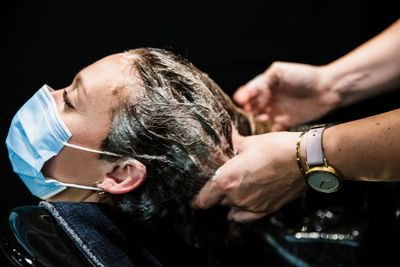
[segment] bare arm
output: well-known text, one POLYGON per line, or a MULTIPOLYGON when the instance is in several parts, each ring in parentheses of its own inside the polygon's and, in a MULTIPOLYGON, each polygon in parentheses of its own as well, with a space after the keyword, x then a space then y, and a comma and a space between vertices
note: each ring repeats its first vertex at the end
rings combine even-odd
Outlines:
POLYGON ((273 130, 280 130, 317 119, 338 107, 342 107, 363 99, 383 93, 396 88, 400 87, 400 19, 380 34, 351 52, 328 65, 318 66, 286 62, 275 62, 264 72, 238 89, 234 96, 235 100, 247 111, 254 113, 260 119, 271 121, 273 130))
MULTIPOLYGON (((400 181, 400 109, 392 111, 359 120, 346 123, 329 128, 323 133, 323 146, 325 155, 329 163, 342 173, 345 179, 367 181, 400 181)), ((305 146, 306 138, 301 145, 302 156, 303 164, 306 158, 304 144, 305 146)))
POLYGON ((400 85, 400 18, 384 31, 370 40, 344 56, 322 68, 322 82, 326 84, 330 90, 339 94, 341 100, 339 106, 345 106, 365 98, 374 96, 381 93, 394 89, 400 85))

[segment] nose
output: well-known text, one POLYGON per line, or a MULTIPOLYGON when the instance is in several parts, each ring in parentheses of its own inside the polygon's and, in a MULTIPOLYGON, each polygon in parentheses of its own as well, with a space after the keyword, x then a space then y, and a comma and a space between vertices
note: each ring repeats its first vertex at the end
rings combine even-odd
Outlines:
POLYGON ((55 90, 51 88, 52 89, 48 88, 50 89, 50 93, 53 98, 54 98, 57 108, 57 109, 60 114, 62 107, 62 95, 63 91, 61 90, 55 90))

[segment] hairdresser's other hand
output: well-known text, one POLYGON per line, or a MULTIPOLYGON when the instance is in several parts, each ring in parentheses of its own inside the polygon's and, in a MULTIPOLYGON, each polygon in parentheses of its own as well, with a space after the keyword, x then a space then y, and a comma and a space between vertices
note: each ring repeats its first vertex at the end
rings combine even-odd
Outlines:
POLYGON ((278 131, 320 118, 339 105, 340 99, 338 93, 330 92, 327 79, 327 68, 295 63, 278 62, 274 62, 265 72, 259 75, 238 89, 233 96, 235 101, 242 106, 245 111, 251 112, 256 115, 258 119, 272 122, 272 131, 278 131))
POLYGON ((300 196, 306 189, 306 185, 297 165, 296 161, 295 152, 296 142, 300 133, 292 132, 276 132, 255 136, 243 137, 235 134, 233 140, 234 146, 239 154, 224 164, 217 172, 216 176, 204 186, 197 197, 194 202, 194 207, 205 209, 217 204, 227 206, 232 208, 228 215, 228 218, 239 222, 248 222, 262 217, 278 209, 288 202, 300 196))

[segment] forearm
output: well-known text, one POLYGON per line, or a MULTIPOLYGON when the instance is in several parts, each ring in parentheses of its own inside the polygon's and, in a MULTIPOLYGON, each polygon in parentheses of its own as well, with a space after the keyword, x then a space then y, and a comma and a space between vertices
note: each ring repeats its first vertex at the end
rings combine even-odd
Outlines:
POLYGON ((380 34, 341 58, 325 66, 321 67, 324 78, 323 79, 324 85, 329 91, 337 93, 341 100, 339 106, 345 106, 366 98, 371 97, 396 88, 400 87, 400 19, 380 34))
MULTIPOLYGON (((325 130, 322 139, 325 156, 329 164, 339 171, 343 175, 344 179, 366 181, 400 181, 400 109, 392 111, 375 116, 331 127, 325 130)), ((301 148, 303 152, 302 159, 306 159, 305 150, 305 141, 303 140, 301 148)))

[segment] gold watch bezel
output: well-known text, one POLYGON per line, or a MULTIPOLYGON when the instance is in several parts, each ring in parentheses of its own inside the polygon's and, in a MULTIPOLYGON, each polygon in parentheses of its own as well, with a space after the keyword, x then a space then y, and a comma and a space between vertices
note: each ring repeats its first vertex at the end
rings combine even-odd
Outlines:
POLYGON ((327 164, 326 158, 324 158, 324 165, 309 167, 308 163, 306 163, 307 167, 307 169, 305 173, 305 179, 307 186, 314 190, 315 191, 325 193, 332 193, 336 192, 341 188, 342 184, 342 180, 341 176, 338 171, 337 171, 332 167, 327 164), (327 192, 321 191, 316 189, 309 184, 308 179, 309 175, 315 172, 322 172, 329 173, 337 178, 339 184, 337 188, 336 187, 333 191, 327 192))

